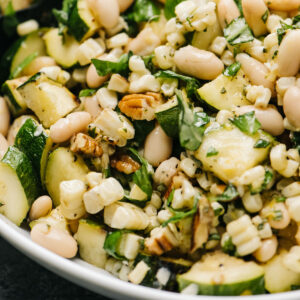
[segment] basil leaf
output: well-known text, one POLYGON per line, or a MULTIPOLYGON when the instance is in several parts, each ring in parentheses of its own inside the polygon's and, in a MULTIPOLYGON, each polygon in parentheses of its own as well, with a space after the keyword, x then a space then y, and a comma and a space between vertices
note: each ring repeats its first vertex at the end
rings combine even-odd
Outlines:
POLYGON ((10 0, 4 11, 2 26, 4 32, 7 36, 11 36, 15 34, 17 25, 19 24, 19 22, 16 16, 16 14, 11 1, 10 0))
POLYGON ((136 22, 137 23, 141 22, 154 21, 159 19, 160 14, 160 10, 159 8, 153 1, 149 0, 136 0, 133 5, 132 8, 127 16, 130 19, 136 22))
POLYGON ((281 27, 277 29, 278 45, 280 45, 285 35, 289 29, 293 29, 293 26, 287 24, 281 21, 280 20, 281 26, 281 27))
POLYGON ((183 81, 186 85, 186 89, 187 95, 190 99, 193 95, 197 94, 197 90, 200 86, 201 85, 199 81, 196 79, 195 78, 179 74, 169 70, 165 70, 167 71, 160 71, 153 75, 157 78, 170 78, 177 79, 183 81))
POLYGON ((259 139, 254 146, 254 148, 259 148, 257 149, 262 148, 267 148, 270 144, 270 142, 266 140, 262 139, 259 139))
POLYGON ((65 29, 68 25, 69 19, 71 15, 73 10, 77 3, 77 0, 63 0, 62 6, 62 10, 54 9, 53 8, 52 12, 58 23, 59 27, 59 34, 63 34, 63 33, 65 29))
POLYGON ((240 62, 236 62, 234 63, 229 66, 224 70, 223 74, 228 77, 232 77, 236 75, 240 69, 241 67, 241 66, 240 62))
POLYGON ((282 196, 278 196, 277 198, 276 196, 276 202, 285 202, 286 201, 286 197, 282 196))
POLYGON ((224 192, 220 195, 217 195, 216 197, 216 201, 225 202, 231 201, 238 197, 239 194, 238 193, 236 187, 231 184, 229 184, 226 188, 224 192))
POLYGON ((233 244, 231 236, 227 238, 224 243, 222 247, 222 251, 230 255, 235 255, 236 251, 236 246, 233 244))
POLYGON ((178 102, 180 109, 178 127, 179 125, 179 138, 181 146, 189 150, 194 151, 198 149, 202 141, 205 129, 205 125, 210 122, 210 117, 206 113, 202 112, 195 112, 190 108, 188 104, 183 98, 181 92, 177 91, 176 94, 178 102))
POLYGON ((235 19, 224 29, 224 36, 229 44, 233 46, 236 45, 249 42, 254 40, 253 34, 252 33, 248 25, 243 17, 239 17, 235 19))
POLYGON ((200 197, 198 193, 194 198, 194 203, 192 209, 188 210, 176 210, 171 207, 172 202, 174 197, 175 190, 173 189, 170 194, 167 200, 167 206, 168 208, 174 215, 169 219, 162 224, 163 227, 167 226, 170 223, 176 223, 181 220, 188 217, 192 216, 197 212, 198 202, 200 197))
POLYGON ((118 62, 113 62, 102 60, 97 59, 93 59, 91 60, 94 65, 99 76, 104 76, 110 74, 116 73, 127 76, 129 72, 129 65, 128 67, 130 57, 132 56, 132 52, 127 53, 129 54, 125 54, 121 56, 118 62))
POLYGON ((168 19, 170 19, 176 16, 175 13, 175 7, 181 2, 185 0, 166 0, 164 11, 165 17, 168 19))
POLYGON ((92 96, 92 95, 96 93, 97 90, 95 89, 85 89, 81 90, 79 94, 79 98, 84 97, 92 96))
POLYGON ((262 184, 259 188, 255 189, 252 188, 252 186, 250 186, 250 190, 252 195, 255 194, 260 193, 266 190, 268 185, 272 181, 274 176, 273 172, 267 169, 265 171, 264 180, 262 184))
POLYGON ((147 199, 151 199, 153 189, 152 188, 152 174, 150 173, 151 167, 147 161, 139 155, 139 154, 135 149, 131 148, 129 148, 129 150, 137 159, 141 165, 140 169, 136 171, 133 175, 132 179, 134 183, 138 185, 141 190, 146 193, 148 197, 147 199))
POLYGON ((15 68, 11 73, 9 79, 12 79, 18 77, 23 70, 39 55, 37 54, 39 53, 35 52, 26 57, 20 64, 15 67, 15 68))
POLYGON ((219 153, 214 147, 210 147, 207 152, 206 157, 210 157, 215 156, 219 153))
POLYGON ((264 14, 263 14, 261 18, 264 23, 266 23, 269 15, 269 11, 268 8, 264 14))
POLYGON ((153 54, 152 55, 144 56, 142 58, 144 62, 145 66, 152 74, 156 72, 157 72, 158 69, 157 68, 154 64, 153 62, 153 58, 156 56, 153 54))
POLYGON ((130 145, 137 147, 138 147, 142 146, 148 134, 153 130, 155 126, 155 122, 154 120, 149 122, 150 121, 144 120, 134 120, 132 122, 135 129, 135 135, 133 140, 131 142, 130 140, 130 145))
POLYGON ((255 113, 256 112, 252 111, 228 120, 233 124, 243 132, 249 134, 254 134, 261 128, 261 124, 260 123, 255 117, 255 113))
POLYGON ((110 255, 116 259, 121 260, 126 260, 126 258, 125 257, 120 255, 119 252, 119 246, 124 233, 128 233, 130 231, 123 230, 119 230, 117 231, 111 232, 107 234, 103 247, 104 250, 110 255))

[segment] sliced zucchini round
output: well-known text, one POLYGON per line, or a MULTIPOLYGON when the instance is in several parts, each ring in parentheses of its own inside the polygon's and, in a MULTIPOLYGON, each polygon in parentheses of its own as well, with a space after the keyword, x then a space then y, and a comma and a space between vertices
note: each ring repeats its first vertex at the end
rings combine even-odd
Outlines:
POLYGON ((40 195, 39 182, 29 159, 25 154, 15 147, 10 147, 0 163, 0 204, 1 202, 0 212, 17 225, 20 225, 26 216, 33 201, 40 195))
POLYGON ((86 175, 89 171, 88 168, 81 157, 73 153, 67 148, 58 148, 50 154, 46 168, 45 179, 45 184, 49 194, 53 201, 55 206, 58 206, 60 203, 60 196, 59 187, 61 182, 66 180, 70 180, 77 179, 86 182, 86 175))
POLYGON ((235 258, 221 252, 216 252, 214 253, 205 255, 200 262, 196 263, 192 267, 187 273, 177 276, 177 280, 179 285, 179 290, 181 291, 189 285, 192 284, 196 284, 198 288, 198 294, 207 295, 240 295, 243 293, 259 294, 264 293, 264 268, 253 262, 246 262, 241 259, 235 258))

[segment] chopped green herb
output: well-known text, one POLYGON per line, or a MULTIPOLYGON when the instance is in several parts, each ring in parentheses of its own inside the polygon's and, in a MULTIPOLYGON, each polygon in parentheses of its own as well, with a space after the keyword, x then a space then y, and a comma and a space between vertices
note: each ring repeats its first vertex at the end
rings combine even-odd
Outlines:
POLYGON ((285 202, 286 201, 286 197, 282 196, 279 196, 275 198, 276 200, 276 202, 285 202))
POLYGON ((217 240, 217 241, 221 240, 221 238, 219 234, 217 233, 212 233, 214 234, 210 234, 208 238, 208 240, 217 240))
POLYGON ((236 62, 234 63, 229 66, 224 70, 223 74, 228 77, 232 77, 236 75, 240 69, 241 67, 241 66, 240 62, 236 62))
POLYGON ((130 141, 130 145, 136 147, 141 147, 143 144, 148 134, 154 129, 155 125, 155 121, 139 120, 135 120, 132 122, 135 129, 135 134, 134 139, 130 141))
POLYGON ((167 19, 171 19, 171 18, 176 16, 175 13, 175 7, 181 2, 185 0, 166 0, 164 11, 165 16, 167 19))
POLYGON ((277 29, 278 43, 278 45, 280 45, 285 35, 289 29, 293 29, 293 26, 287 24, 281 21, 280 20, 281 26, 281 27, 277 29))
POLYGON ((282 211, 280 210, 275 210, 274 213, 273 219, 274 221, 278 221, 282 220, 283 216, 282 211))
POLYGON ((226 87, 222 87, 221 91, 220 92, 221 94, 225 94, 227 92, 225 88, 226 87))
POLYGON ((219 152, 214 147, 210 147, 208 150, 207 155, 206 153, 206 157, 216 156, 219 152))
POLYGON ((236 187, 231 184, 230 184, 226 187, 225 191, 221 194, 216 196, 216 201, 225 202, 231 201, 238 197, 239 194, 238 193, 236 187))
POLYGON ((10 75, 10 79, 12 79, 18 77, 23 70, 39 55, 37 54, 39 53, 35 52, 26 57, 20 64, 16 66, 14 70, 12 71, 10 75))
POLYGON ((236 4, 240 12, 241 16, 243 16, 243 15, 242 0, 234 0, 234 1, 236 4))
POLYGON ((236 246, 233 244, 232 239, 230 236, 224 243, 222 247, 222 251, 230 255, 234 255, 236 252, 236 246))
POLYGON ((264 226, 264 225, 263 221, 262 223, 258 224, 257 229, 258 230, 263 230, 264 226))
POLYGON ((264 14, 263 14, 261 18, 264 23, 266 23, 269 15, 269 11, 268 8, 264 14))
POLYGON ((81 90, 79 94, 79 98, 84 97, 92 96, 92 95, 96 93, 97 90, 95 89, 85 89, 81 90))
POLYGON ((15 11, 13 7, 12 1, 9 1, 4 11, 4 14, 2 23, 2 27, 4 32, 7 36, 11 36, 15 34, 17 25, 19 24, 15 11))
POLYGON ((229 119, 232 124, 233 124, 243 132, 249 134, 254 134, 261 128, 261 124, 259 122, 255 117, 255 112, 253 111, 241 115, 234 118, 229 119))
POLYGON ((160 14, 160 10, 156 3, 154 1, 150 0, 136 0, 127 15, 127 17, 137 23, 142 22, 153 21, 157 21, 159 18, 160 14))
POLYGON ((116 230, 118 231, 111 232, 107 234, 103 247, 103 248, 108 254, 116 259, 121 260, 127 259, 119 254, 119 246, 122 238, 124 234, 128 233, 130 231, 124 230, 116 230))
POLYGON ((267 148, 270 144, 270 142, 266 140, 262 139, 259 139, 254 146, 254 148, 267 148))

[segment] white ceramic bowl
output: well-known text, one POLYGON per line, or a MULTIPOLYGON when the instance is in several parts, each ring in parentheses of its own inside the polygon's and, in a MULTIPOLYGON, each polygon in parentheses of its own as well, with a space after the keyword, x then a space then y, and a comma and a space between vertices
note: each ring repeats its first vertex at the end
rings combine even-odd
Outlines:
POLYGON ((0 215, 0 235, 16 248, 35 261, 51 271, 83 287, 91 290, 97 293, 116 299, 128 300, 139 299, 164 300, 222 300, 226 299, 269 300, 300 300, 300 290, 286 293, 267 295, 240 297, 222 297, 200 296, 192 296, 182 295, 175 293, 167 292, 136 285, 119 280, 108 273, 104 270, 95 267, 85 262, 78 258, 70 260, 61 257, 36 244, 31 240, 28 232, 16 226, 2 215, 0 215))

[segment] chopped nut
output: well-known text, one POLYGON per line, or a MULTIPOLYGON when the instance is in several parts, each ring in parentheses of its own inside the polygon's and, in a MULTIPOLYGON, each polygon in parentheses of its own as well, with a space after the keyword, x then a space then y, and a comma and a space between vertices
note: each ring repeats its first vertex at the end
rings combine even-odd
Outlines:
POLYGON ((123 173, 128 174, 126 175, 131 174, 138 170, 140 168, 140 164, 138 163, 134 160, 128 155, 123 154, 119 156, 115 156, 112 158, 110 163, 112 167, 123 173))
POLYGON ((93 157, 98 157, 102 155, 103 151, 100 145, 94 139, 87 135, 82 133, 78 133, 71 139, 71 143, 70 150, 73 152, 80 153, 93 157))
POLYGON ((145 120, 152 121, 155 117, 155 108, 163 103, 163 99, 161 94, 158 93, 148 92, 144 94, 132 94, 124 96, 118 105, 121 111, 121 112, 135 120, 145 120))

